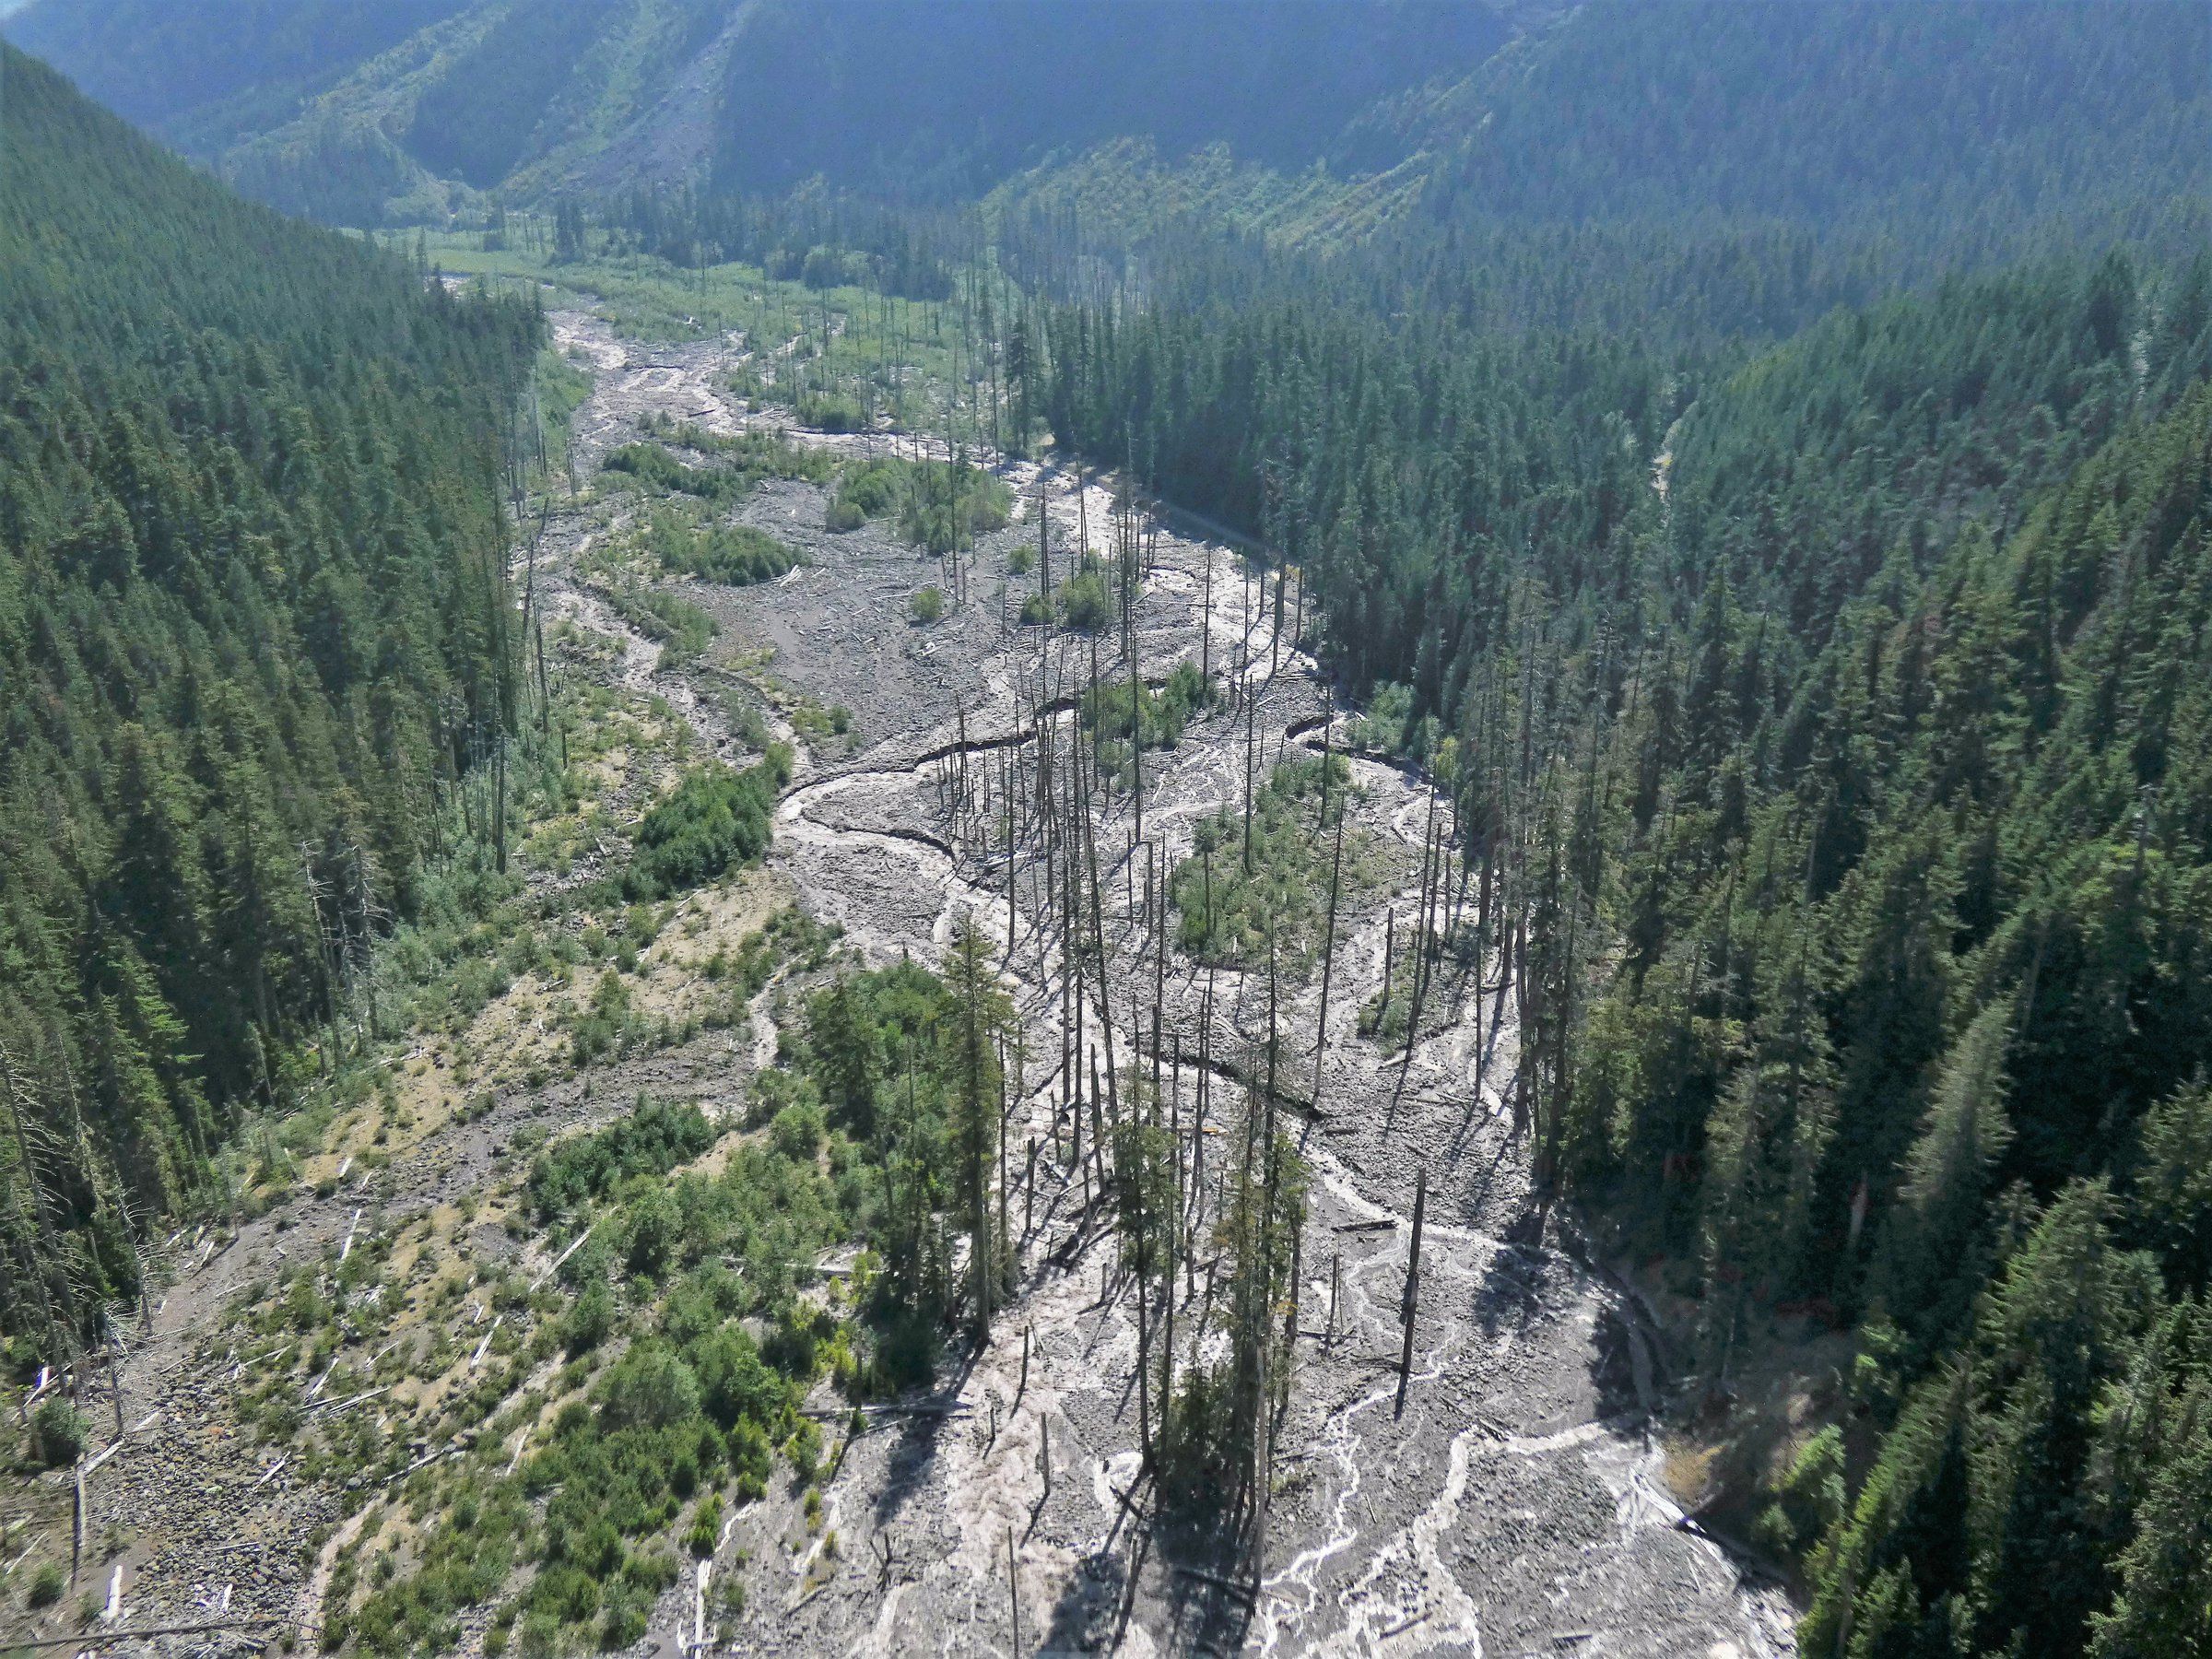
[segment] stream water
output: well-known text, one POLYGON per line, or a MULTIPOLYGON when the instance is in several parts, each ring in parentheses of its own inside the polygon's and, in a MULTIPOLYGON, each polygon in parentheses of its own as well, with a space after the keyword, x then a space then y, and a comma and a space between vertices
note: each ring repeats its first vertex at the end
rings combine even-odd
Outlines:
MULTIPOLYGON (((1708 1659, 1787 1652, 1786 1606, 1682 1523, 1660 1477, 1653 1341, 1630 1300, 1558 1250, 1503 1241, 1528 1206, 1525 1159, 1500 1095, 1516 1058, 1510 1000, 1465 997, 1405 1055, 1383 1053, 1352 1031, 1353 1013, 1381 984, 1387 915, 1411 916, 1409 884, 1343 918, 1320 1120, 1300 1130, 1312 1177, 1300 1351, 1258 1598, 1222 1597, 1131 1522, 1123 1500, 1136 1474, 1135 1333, 1111 1243, 1084 1233, 1077 1175, 1037 1150, 1057 1141, 1065 989, 1059 941, 1030 877, 946 816, 942 777, 959 751, 991 763, 1031 734, 1014 689, 1040 686, 1039 644, 1020 631, 972 644, 957 690, 856 757, 821 755, 779 721, 799 760, 777 813, 771 861, 868 961, 935 958, 961 912, 1013 950, 1002 962, 1026 1027, 1016 1168, 1033 1168, 1017 1298, 944 1392, 950 1410, 930 1430, 884 1430, 850 1448, 835 1486, 836 1527, 851 1567, 746 1615, 739 1640, 835 1652, 1025 1652, 1112 1642, 1131 1653, 1212 1644, 1274 1653, 1694 1653, 1708 1659), (1409 1407, 1396 1418, 1394 1360, 1414 1173, 1425 1164, 1431 1181, 1409 1407), (1010 1554, 1024 1616, 1011 1630, 1010 1554)), ((1105 931, 1113 944, 1104 998, 1087 982, 1077 1065, 1147 1063, 1126 1011, 1148 1006, 1158 943, 1143 924, 1143 862, 1185 853, 1196 820, 1240 797, 1248 729, 1270 756, 1322 745, 1329 698, 1317 667, 1252 606, 1231 550, 1156 527, 1159 562, 1139 610, 1143 672, 1157 673, 1200 643, 1238 685, 1230 711, 1197 723, 1172 755, 1148 758, 1143 829, 1159 853, 1133 851, 1133 801, 1117 794, 1097 821, 1105 931)), ((600 379, 576 429, 600 450, 656 412, 728 431, 748 422, 716 389, 712 348, 635 354, 590 318, 557 317, 562 344, 593 359, 600 379)), ((1195 1054, 1203 1033, 1217 1055, 1250 1053, 1260 1031, 1267 988, 1229 970, 1208 972, 1170 949, 1164 1033, 1195 1054)), ((621 680, 665 699, 712 752, 738 752, 718 703, 673 673, 564 560, 544 572, 557 607, 622 641, 621 680)), ((1427 782, 1390 764, 1359 759, 1357 821, 1411 876, 1434 806, 1427 782)), ((1100 540, 1113 506, 1102 485, 1046 479, 1056 532, 1100 540)), ((785 604, 836 604, 834 568, 743 596, 751 617, 785 604)), ((1313 975, 1280 994, 1288 1025, 1312 1032, 1320 997, 1313 975)), ((1018 501, 1038 497, 1033 465, 1005 466, 1018 501)))

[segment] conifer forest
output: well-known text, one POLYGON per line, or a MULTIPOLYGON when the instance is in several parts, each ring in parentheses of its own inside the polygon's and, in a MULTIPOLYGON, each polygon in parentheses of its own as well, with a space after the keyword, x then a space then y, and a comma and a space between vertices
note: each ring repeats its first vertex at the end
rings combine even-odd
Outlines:
POLYGON ((1719 1659, 2212 1659, 2212 8, 2189 0, 0 0, 0 1655, 1345 1654, 1719 1659))

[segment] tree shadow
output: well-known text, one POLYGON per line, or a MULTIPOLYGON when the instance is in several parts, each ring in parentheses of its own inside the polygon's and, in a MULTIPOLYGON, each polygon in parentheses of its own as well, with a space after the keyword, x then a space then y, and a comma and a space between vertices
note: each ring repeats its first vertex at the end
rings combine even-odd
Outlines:
MULTIPOLYGON (((1593 1350, 1587 1370, 1596 1398, 1600 1418, 1643 1418, 1652 1406, 1637 1384, 1637 1346, 1642 1338, 1616 1308, 1607 1305, 1599 1313, 1593 1337, 1593 1350)), ((1658 1383, 1657 1357, 1647 1350, 1651 1384, 1655 1389, 1658 1383)))
MULTIPOLYGON (((1518 1135, 1510 1133, 1498 1140, 1488 1164, 1476 1179, 1476 1183, 1463 1205, 1463 1223, 1471 1228, 1479 1228, 1482 1208, 1519 1140, 1518 1135)), ((1455 1172, 1464 1155, 1471 1149, 1470 1139, 1473 1130, 1484 1121, 1478 1103, 1471 1109, 1445 1150, 1445 1169, 1455 1172)))
POLYGON ((1101 1548, 1082 1559, 1050 1616, 1042 1652, 1113 1651, 1124 1643, 1139 1591, 1149 1587, 1167 1624, 1163 1644, 1170 1653, 1235 1653, 1242 1648, 1256 1605, 1241 1544, 1245 1517, 1241 1508, 1205 1523, 1185 1516, 1143 1517, 1131 1511, 1126 1549, 1118 1547, 1119 1529, 1101 1548))
POLYGON ((912 1396, 900 1402, 910 1412, 899 1418, 899 1439, 886 1457, 885 1482, 873 1505, 874 1519, 879 1531, 896 1519, 907 1501, 924 1482, 946 1426, 956 1419, 955 1406, 979 1356, 972 1349, 962 1353, 956 1370, 940 1380, 938 1386, 926 1395, 912 1396))
POLYGON ((879 1531, 896 1520, 907 1502, 924 1485, 936 1453, 938 1440, 947 1418, 940 1416, 916 1416, 900 1419, 899 1439, 886 1457, 884 1483, 873 1505, 875 1522, 879 1531))
POLYGON ((1045 1652, 1083 1652, 1102 1650, 1118 1618, 1129 1580, 1119 1554, 1108 1547, 1081 1557, 1050 1613, 1042 1647, 1045 1652))
POLYGON ((1492 1252, 1471 1300, 1471 1312, 1486 1337, 1496 1338, 1510 1324, 1520 1335, 1543 1313, 1544 1261, 1522 1247, 1511 1234, 1492 1252))

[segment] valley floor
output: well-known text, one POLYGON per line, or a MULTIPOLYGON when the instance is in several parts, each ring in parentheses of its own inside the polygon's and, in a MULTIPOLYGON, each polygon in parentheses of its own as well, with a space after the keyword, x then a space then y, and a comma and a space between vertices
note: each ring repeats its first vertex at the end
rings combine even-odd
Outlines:
MULTIPOLYGON (((646 1647, 673 1653, 724 1622, 733 1653, 996 1653, 1080 1651, 1638 1655, 1735 1659, 1790 1652, 1789 1606, 1688 1524, 1664 1487, 1656 1418, 1669 1366, 1634 1298, 1577 1252, 1571 1218, 1535 1216, 1510 1100, 1517 1040, 1510 988, 1448 971, 1409 1055, 1355 1029, 1382 982, 1387 935, 1408 926, 1424 836, 1440 807, 1424 779, 1372 759, 1355 759, 1355 819, 1377 877, 1342 916, 1324 1055, 1315 1068, 1318 961, 1278 985, 1288 1092, 1318 1106, 1283 1115, 1312 1171, 1296 1360, 1256 1599, 1214 1546, 1154 1518, 1139 1473, 1135 1320, 1115 1243, 1053 1150, 1066 1098, 1061 945, 1034 869, 989 844, 987 814, 947 810, 964 742, 979 779, 1080 674, 1076 644, 1008 624, 1033 579, 1003 575, 1043 500, 1057 546, 1111 546, 1113 500, 1100 483, 1014 461, 1002 466, 1021 516, 971 555, 967 602, 928 628, 910 621, 911 596, 940 569, 875 526, 830 535, 818 485, 768 483, 736 511, 810 561, 754 588, 678 585, 722 629, 703 663, 677 667, 625 620, 591 559, 619 508, 591 495, 554 512, 539 557, 556 656, 635 726, 591 761, 602 813, 574 834, 575 860, 535 868, 541 886, 578 880, 607 857, 607 834, 648 806, 668 754, 747 756, 733 690, 759 697, 768 726, 798 754, 766 867, 691 897, 626 975, 639 1002, 677 1017, 693 1005, 703 963, 794 902, 871 965, 937 959, 963 911, 994 941, 1026 1033, 1014 1147, 1019 1288, 982 1350, 956 1358, 922 1409, 880 1412, 832 1454, 818 1524, 780 1488, 733 1515, 712 1567, 745 1583, 743 1612, 705 1618, 691 1568, 659 1601, 646 1647), (1402 1294, 1417 1180, 1429 1190, 1413 1371, 1403 1417, 1394 1414, 1402 1294)), ((285 1466, 235 1411, 257 1359, 222 1334, 226 1307, 282 1266, 373 1236, 538 1279, 550 1254, 512 1228, 519 1134, 606 1121, 641 1091, 692 1100, 734 1128, 751 1076, 775 1055, 774 993, 756 997, 751 1020, 555 1077, 558 993, 524 982, 492 1001, 468 1032, 476 1074, 449 1037, 425 1036, 393 1057, 405 1127, 340 1118, 288 1196, 239 1228, 175 1240, 171 1277, 122 1366, 120 1401, 85 1390, 99 1444, 120 1419, 120 1450, 85 1477, 86 1559, 61 1625, 119 1569, 124 1629, 268 1618, 260 1629, 162 1640, 170 1651, 288 1632, 312 1644, 332 1566, 371 1494, 285 1466)), ((1240 800, 1248 732, 1269 758, 1344 745, 1352 727, 1312 659, 1277 636, 1229 546, 1159 524, 1136 625, 1144 676, 1203 653, 1236 692, 1147 762, 1142 833, 1184 856, 1198 821, 1240 800)), ((1147 865, 1124 794, 1096 828, 1112 965, 1104 1008, 1092 992, 1077 1063, 1139 1067, 1177 1048, 1179 1120, 1190 1135, 1200 1048, 1218 1060, 1217 1113, 1265 1047, 1267 977, 1198 966, 1142 925, 1147 865), (1164 1029, 1134 1030, 1164 973, 1164 1029)), ((646 348, 583 312, 561 312, 559 344, 597 377, 573 424, 580 477, 658 416, 724 432, 766 424, 720 390, 735 342, 646 348)), ((443 1311, 460 1369, 487 1317, 464 1293, 443 1311)), ((50 1479, 27 1499, 66 1547, 69 1492, 50 1479)), ((796 441, 889 450, 893 438, 792 433, 796 441)), ((1203 1259, 1184 1279, 1186 1320, 1211 1289, 1203 1259)), ((1225 1167, 1220 1119, 1191 1137, 1225 1167)))

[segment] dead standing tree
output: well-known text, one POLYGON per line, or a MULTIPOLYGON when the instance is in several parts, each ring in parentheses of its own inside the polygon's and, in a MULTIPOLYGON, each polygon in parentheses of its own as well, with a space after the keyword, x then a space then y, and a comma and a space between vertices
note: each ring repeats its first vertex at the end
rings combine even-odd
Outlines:
POLYGON ((987 1340, 1000 1272, 992 1216, 992 1171, 994 1160, 1003 1164, 1003 1076, 998 1054, 1014 1013, 990 966, 990 947, 971 915, 958 922, 947 953, 947 976, 955 1001, 959 1047, 956 1079, 956 1131, 959 1143, 962 1188, 970 1235, 970 1270, 972 1330, 978 1343, 987 1340))
POLYGON ((1399 1378, 1393 1417, 1403 1417, 1410 1374, 1418 1300, 1419 1256, 1425 1216, 1427 1172, 1425 1163, 1419 1169, 1410 1241, 1407 1272, 1402 1300, 1403 1342, 1399 1366, 1399 1378))

